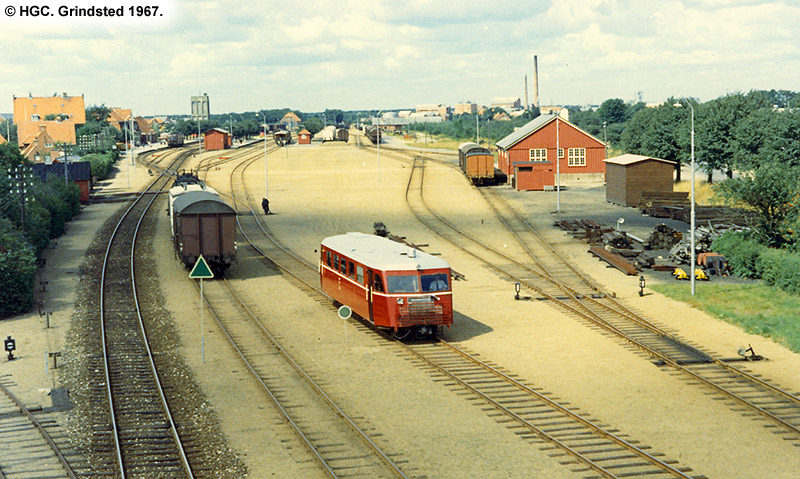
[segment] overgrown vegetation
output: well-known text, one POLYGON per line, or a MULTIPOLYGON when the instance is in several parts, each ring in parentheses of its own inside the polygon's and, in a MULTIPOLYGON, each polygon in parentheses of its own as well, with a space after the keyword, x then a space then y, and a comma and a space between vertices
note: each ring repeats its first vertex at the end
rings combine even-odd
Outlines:
POLYGON ((16 145, 4 144, 0 146, 0 170, 5 171, 20 169, 19 181, 15 176, 12 180, 6 175, 0 176, 0 318, 25 312, 33 306, 33 290, 37 259, 48 244, 49 240, 64 233, 66 223, 80 211, 80 188, 73 183, 66 184, 57 178, 51 178, 45 183, 29 171, 30 162, 25 161, 16 145))

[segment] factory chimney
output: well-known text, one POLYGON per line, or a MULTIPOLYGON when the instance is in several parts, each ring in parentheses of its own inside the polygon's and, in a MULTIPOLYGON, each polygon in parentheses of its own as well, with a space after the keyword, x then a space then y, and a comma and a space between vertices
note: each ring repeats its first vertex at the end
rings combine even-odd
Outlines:
POLYGON ((534 81, 533 91, 534 101, 534 105, 537 109, 540 106, 539 101, 539 93, 538 70, 538 59, 537 55, 534 55, 534 76, 533 83, 534 81))
POLYGON ((527 111, 529 107, 528 98, 528 88, 527 75, 525 75, 524 82, 524 86, 525 106, 525 110, 527 111))

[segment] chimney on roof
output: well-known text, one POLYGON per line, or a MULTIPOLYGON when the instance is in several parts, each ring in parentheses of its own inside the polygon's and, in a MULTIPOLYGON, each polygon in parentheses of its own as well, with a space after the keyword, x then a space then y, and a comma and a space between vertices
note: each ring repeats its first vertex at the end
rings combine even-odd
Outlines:
POLYGON ((67 92, 63 92, 63 98, 68 98, 67 92))
POLYGON ((539 93, 538 70, 538 56, 534 55, 534 95, 534 105, 537 109, 540 106, 539 101, 539 93))

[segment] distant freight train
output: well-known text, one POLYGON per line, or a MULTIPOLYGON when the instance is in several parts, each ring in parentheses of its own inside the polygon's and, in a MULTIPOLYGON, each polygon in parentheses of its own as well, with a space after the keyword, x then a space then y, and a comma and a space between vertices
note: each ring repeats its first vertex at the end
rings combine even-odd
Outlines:
POLYGON ((206 186, 192 173, 179 173, 173 186, 169 191, 169 211, 173 241, 176 253, 187 268, 192 268, 201 254, 216 277, 222 276, 236 258, 236 211, 221 199, 214 189, 206 186))
POLYGON ((486 148, 472 142, 459 144, 459 165, 465 175, 476 185, 482 185, 494 182, 495 171, 494 164, 494 155, 486 148))
POLYGON ((349 233, 325 238, 321 243, 319 270, 322 290, 336 302, 350 307, 353 312, 378 327, 389 330, 396 337, 401 339, 413 334, 428 336, 436 336, 444 326, 450 327, 453 323, 453 309, 450 266, 446 261, 392 240, 378 236, 361 233, 349 233))
POLYGON ((184 135, 179 133, 172 133, 167 138, 167 146, 170 148, 176 147, 184 145, 184 135))

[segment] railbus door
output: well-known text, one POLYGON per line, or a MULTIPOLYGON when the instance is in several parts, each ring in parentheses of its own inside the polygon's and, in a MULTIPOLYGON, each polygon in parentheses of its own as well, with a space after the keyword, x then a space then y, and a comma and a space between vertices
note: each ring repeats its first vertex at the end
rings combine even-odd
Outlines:
POLYGON ((374 324, 373 309, 373 299, 372 295, 373 289, 373 270, 367 270, 367 295, 369 315, 369 321, 374 324))

